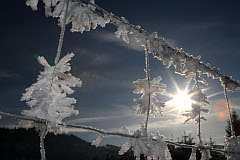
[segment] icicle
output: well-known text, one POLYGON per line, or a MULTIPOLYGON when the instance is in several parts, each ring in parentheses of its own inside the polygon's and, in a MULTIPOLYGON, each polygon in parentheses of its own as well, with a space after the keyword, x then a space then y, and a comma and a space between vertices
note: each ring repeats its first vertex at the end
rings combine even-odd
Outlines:
POLYGON ((193 148, 190 156, 189 160, 196 160, 196 148, 193 148))
POLYGON ((46 158, 44 144, 45 135, 47 134, 47 126, 48 128, 47 124, 42 125, 39 129, 40 143, 40 148, 41 158, 42 160, 46 160, 46 158))
POLYGON ((55 60, 55 64, 57 64, 59 60, 62 48, 64 35, 65 31, 66 19, 68 11, 69 1, 71 0, 67 0, 66 10, 65 11, 63 23, 62 23, 60 36, 59 43, 57 51, 57 54, 55 60))
POLYGON ((100 143, 105 135, 104 134, 100 134, 96 139, 96 140, 93 141, 92 144, 93 145, 97 147, 98 147, 100 143))

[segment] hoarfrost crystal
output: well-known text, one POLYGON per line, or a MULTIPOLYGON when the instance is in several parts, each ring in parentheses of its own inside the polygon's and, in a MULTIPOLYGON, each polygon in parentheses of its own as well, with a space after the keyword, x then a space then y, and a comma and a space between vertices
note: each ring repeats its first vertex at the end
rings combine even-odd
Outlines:
POLYGON ((124 24, 125 23, 121 23, 121 21, 117 22, 119 23, 118 25, 118 29, 115 33, 116 37, 119 38, 122 36, 122 39, 127 43, 129 43, 128 32, 129 34, 129 28, 128 21, 123 17, 120 19, 126 23, 124 24))
MULTIPOLYGON (((136 159, 140 159, 140 155, 143 154, 145 155, 143 156, 148 156, 149 148, 148 149, 148 144, 150 139, 146 136, 143 135, 146 133, 141 131, 145 130, 143 126, 142 126, 140 130, 135 131, 132 135, 140 138, 129 138, 127 143, 123 144, 119 152, 120 156, 121 155, 128 151, 130 147, 134 147, 132 148, 134 152, 134 156, 136 156, 136 159)), ((125 126, 123 130, 124 132, 125 133, 130 133, 130 132, 125 126)))
MULTIPOLYGON (((136 131, 135 131, 132 135, 137 138, 129 138, 127 143, 123 144, 119 152, 120 155, 125 154, 123 153, 127 152, 131 146, 134 153, 134 157, 135 155, 137 160, 141 159, 140 158, 141 153, 142 154, 149 159, 158 160, 158 159, 163 160, 172 160, 171 155, 167 147, 167 145, 165 142, 165 138, 161 135, 158 133, 157 132, 155 136, 153 135, 148 136, 148 135, 144 127, 143 122, 142 125, 140 129, 136 131)), ((130 134, 130 131, 125 127, 123 129, 123 133, 128 134, 130 134)))
MULTIPOLYGON (((192 101, 192 108, 191 110, 187 110, 185 114, 182 114, 187 117, 189 118, 183 123, 187 123, 191 120, 195 120, 198 124, 199 122, 199 117, 198 117, 200 112, 203 112, 208 113, 209 110, 202 107, 203 106, 210 103, 207 100, 207 98, 205 94, 203 94, 201 89, 193 89, 195 90, 190 90, 188 93, 188 94, 190 97, 192 101)), ((205 120, 207 119, 203 116, 201 116, 200 118, 201 120, 205 120)))
POLYGON ((142 94, 142 96, 138 99, 136 100, 135 98, 136 105, 132 106, 138 111, 136 112, 140 111, 141 114, 143 114, 147 113, 149 100, 149 94, 151 99, 150 104, 150 114, 154 114, 155 115, 158 113, 162 114, 162 108, 165 107, 165 103, 162 102, 157 99, 157 93, 160 94, 164 93, 165 91, 166 85, 159 82, 163 79, 159 76, 156 78, 155 78, 151 81, 150 82, 150 90, 149 87, 149 83, 147 79, 140 79, 136 81, 133 82, 136 88, 133 92, 136 94, 142 94))
POLYGON ((150 150, 150 156, 148 156, 154 160, 159 160, 157 159, 164 160, 172 160, 171 155, 169 151, 166 143, 165 140, 164 136, 160 135, 158 131, 155 136, 151 136, 152 138, 151 137, 150 150))
POLYGON ((51 126, 54 128, 59 128, 58 124, 61 123, 63 119, 72 115, 73 114, 78 114, 78 110, 74 110, 73 104, 76 104, 76 99, 67 97, 67 94, 72 94, 74 91, 70 88, 76 86, 81 87, 83 81, 73 76, 69 73, 65 73, 71 70, 70 64, 68 63, 74 55, 73 53, 68 54, 59 61, 59 63, 54 66, 50 66, 44 57, 38 57, 39 63, 44 66, 44 71, 39 73, 41 74, 37 77, 37 82, 33 84, 33 85, 26 89, 26 92, 22 96, 21 101, 25 100, 31 109, 29 110, 23 110, 22 114, 26 116, 36 117, 41 119, 45 119, 50 122, 51 126))
MULTIPOLYGON (((68 7, 68 11, 66 19, 66 24, 68 24, 72 22, 72 27, 71 31, 74 32, 80 32, 89 31, 91 28, 94 29, 98 26, 105 27, 106 24, 110 22, 110 18, 109 18, 108 14, 104 14, 104 17, 98 15, 94 13, 95 9, 96 8, 91 5, 87 5, 82 3, 69 1, 67 0, 42 0, 45 5, 45 10, 46 16, 52 16, 58 18, 60 23, 63 23, 64 15, 66 9, 67 3, 69 3, 68 7)), ((38 0, 27 0, 26 3, 29 7, 30 5, 33 10, 37 10, 37 8, 38 0)), ((90 2, 94 3, 94 0, 90 2)))

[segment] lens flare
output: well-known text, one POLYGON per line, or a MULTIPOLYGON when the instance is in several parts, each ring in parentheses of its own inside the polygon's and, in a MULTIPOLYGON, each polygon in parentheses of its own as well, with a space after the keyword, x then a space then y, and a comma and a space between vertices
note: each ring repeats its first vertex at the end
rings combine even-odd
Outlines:
POLYGON ((216 116, 217 119, 220 120, 226 120, 228 117, 228 111, 226 106, 226 102, 225 99, 221 99, 217 101, 214 106, 214 112, 216 116))

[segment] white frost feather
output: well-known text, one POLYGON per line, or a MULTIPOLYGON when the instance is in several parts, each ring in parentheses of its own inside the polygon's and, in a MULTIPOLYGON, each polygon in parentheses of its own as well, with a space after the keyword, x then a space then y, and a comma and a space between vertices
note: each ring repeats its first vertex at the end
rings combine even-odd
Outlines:
MULTIPOLYGON (((172 160, 171 155, 167 147, 167 145, 163 136, 158 133, 155 134, 157 135, 152 135, 148 136, 148 134, 144 128, 143 124, 140 129, 140 130, 135 131, 132 135, 137 137, 139 138, 129 138, 127 142, 121 146, 121 148, 119 152, 120 155, 125 154, 123 153, 127 152, 131 146, 134 153, 134 156, 136 156, 136 159, 139 159, 141 154, 142 154, 149 159, 158 160, 158 159, 163 160, 172 160)), ((128 133, 129 131, 125 126, 124 129, 124 133, 128 133)))
POLYGON ((136 94, 142 94, 142 96, 138 99, 133 101, 137 102, 135 103, 137 104, 132 107, 137 110, 136 111, 141 113, 142 114, 146 114, 148 109, 149 97, 148 97, 150 93, 150 101, 151 99, 150 106, 150 114, 154 114, 155 115, 160 113, 161 115, 162 111, 162 108, 165 107, 165 103, 162 102, 157 99, 157 94, 161 94, 165 92, 165 89, 166 85, 159 82, 163 79, 160 76, 156 78, 155 78, 151 81, 150 82, 150 90, 149 88, 149 84, 147 79, 140 79, 136 81, 133 82, 136 88, 133 92, 136 94))
POLYGON ((65 73, 71 70, 70 64, 68 63, 75 54, 71 53, 63 57, 56 66, 50 66, 47 62, 44 57, 38 57, 39 63, 44 66, 44 71, 42 71, 38 77, 37 82, 33 84, 33 85, 26 89, 26 92, 22 96, 21 101, 25 100, 26 102, 31 108, 30 110, 23 110, 21 114, 28 116, 40 118, 48 120, 53 128, 59 128, 58 124, 61 123, 63 119, 72 115, 73 114, 78 114, 78 110, 74 110, 74 106, 72 105, 76 103, 76 100, 73 98, 68 98, 66 94, 71 94, 74 92, 70 87, 79 86, 83 85, 81 80, 70 75, 65 73))
MULTIPOLYGON (((192 108, 191 110, 187 110, 185 114, 181 114, 186 117, 187 117, 187 118, 184 123, 189 123, 190 120, 194 120, 198 123, 199 123, 199 112, 203 112, 208 113, 209 110, 201 107, 206 105, 210 103, 207 100, 207 98, 205 94, 203 94, 201 89, 193 89, 195 90, 190 90, 188 93, 188 94, 193 102, 192 104, 192 108)), ((203 115, 201 118, 200 116, 200 120, 206 120, 206 119, 203 115)))

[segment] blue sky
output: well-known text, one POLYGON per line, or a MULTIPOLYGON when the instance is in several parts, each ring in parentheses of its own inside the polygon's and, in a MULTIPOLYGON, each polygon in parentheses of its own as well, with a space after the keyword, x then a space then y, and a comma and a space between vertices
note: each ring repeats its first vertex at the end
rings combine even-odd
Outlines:
MULTIPOLYGON (((89 125, 107 130, 120 130, 124 124, 133 131, 140 127, 140 123, 144 120, 144 116, 139 115, 131 108, 134 104, 133 99, 140 96, 132 94, 134 89, 132 82, 136 80, 145 78, 145 60, 143 48, 136 43, 131 36, 129 45, 114 36, 115 26, 108 25, 104 28, 98 28, 89 32, 79 33, 71 33, 68 24, 64 41, 62 56, 70 52, 76 53, 71 62, 73 75, 80 78, 83 82, 82 88, 76 88, 74 96, 77 100, 75 108, 80 111, 80 115, 69 118, 66 122, 71 123, 89 125)), ((239 1, 224 1, 215 0, 209 1, 183 1, 130 0, 96 0, 96 4, 117 15, 126 17, 131 24, 140 25, 150 33, 157 32, 168 41, 171 46, 181 48, 195 56, 201 55, 204 62, 221 69, 221 73, 232 77, 236 80, 240 79, 239 46, 240 38, 239 1)), ((45 17, 43 6, 41 2, 37 12, 32 11, 30 7, 26 6, 24 0, 15 1, 3 1, 1 7, 2 20, 0 32, 1 52, 0 75, 0 111, 18 114, 24 109, 28 109, 25 102, 20 102, 20 98, 25 89, 35 82, 41 68, 36 59, 39 55, 44 56, 52 65, 55 58, 60 30, 55 19, 45 17)), ((150 118, 149 131, 158 131, 170 138, 172 133, 175 139, 186 131, 196 137, 197 126, 193 122, 187 125, 183 124, 185 118, 178 111, 171 111, 172 107, 165 107, 165 117, 150 118)), ((219 112, 226 112, 222 93, 209 98, 210 104, 210 113, 206 115, 207 121, 202 124, 202 137, 207 140, 211 135, 217 143, 224 143, 226 119, 218 119, 219 112)), ((173 68, 166 69, 161 62, 150 56, 151 79, 160 75, 163 79, 162 82, 167 84, 167 93, 177 93, 173 81, 174 79, 180 88, 184 89, 186 85, 186 78, 175 74, 173 68)), ((206 94, 210 95, 224 91, 219 81, 206 78, 209 84, 206 94)), ((239 110, 240 103, 238 99, 239 91, 229 94, 230 101, 235 110, 239 110)), ((104 139, 103 144, 109 143, 118 144, 124 140, 114 137, 104 139)), ((89 141, 94 139, 96 135, 84 132, 77 135, 89 141)), ((11 124, 14 122, 4 119, 0 121, 1 125, 11 124)), ((171 98, 164 96, 159 96, 159 100, 166 102, 171 98)))

